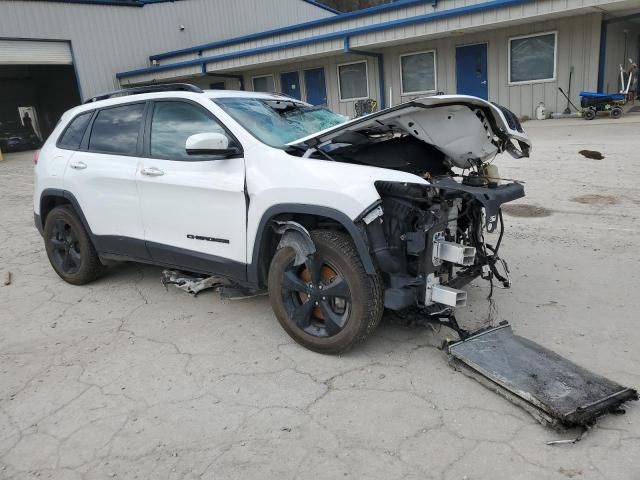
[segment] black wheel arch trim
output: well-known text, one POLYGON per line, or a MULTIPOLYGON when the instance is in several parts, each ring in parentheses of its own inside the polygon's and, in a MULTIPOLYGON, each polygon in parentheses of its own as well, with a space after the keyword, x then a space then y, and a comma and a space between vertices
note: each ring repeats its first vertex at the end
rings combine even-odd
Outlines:
POLYGON ((37 215, 36 227, 40 230, 40 229, 44 230, 44 226, 47 218, 43 214, 43 203, 45 199, 50 197, 66 199, 73 207, 92 241, 94 241, 94 237, 95 237, 77 200, 73 194, 63 189, 57 189, 49 188, 42 191, 40 198, 40 215, 37 215))
POLYGON ((376 269, 370 254, 365 232, 354 221, 341 211, 329 207, 305 204, 292 204, 280 204, 269 207, 263 214, 258 224, 254 241, 251 262, 247 266, 247 278, 249 282, 257 285, 260 283, 259 272, 260 251, 269 221, 278 215, 285 214, 300 214, 311 215, 328 218, 337 222, 343 226, 352 239, 362 262, 366 273, 371 275, 376 274, 376 269))

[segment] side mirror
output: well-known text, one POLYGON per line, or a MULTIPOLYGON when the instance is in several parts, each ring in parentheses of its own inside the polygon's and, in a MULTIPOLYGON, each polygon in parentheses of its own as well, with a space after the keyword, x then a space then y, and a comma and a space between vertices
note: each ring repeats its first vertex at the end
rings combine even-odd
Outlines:
POLYGON ((186 139, 185 148, 188 154, 212 155, 229 156, 239 153, 238 148, 230 145, 229 139, 226 135, 219 133, 201 133, 199 134, 192 135, 186 139))

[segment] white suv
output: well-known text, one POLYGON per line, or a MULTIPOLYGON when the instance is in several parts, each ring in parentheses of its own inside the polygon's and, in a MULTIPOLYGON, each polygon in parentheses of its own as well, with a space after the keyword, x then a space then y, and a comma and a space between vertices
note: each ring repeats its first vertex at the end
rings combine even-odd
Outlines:
POLYGON ((498 270, 498 251, 503 228, 499 205, 525 195, 520 183, 500 184, 496 169, 489 162, 504 150, 517 157, 528 155, 530 143, 513 112, 469 96, 435 96, 417 100, 349 121, 323 107, 316 107, 279 94, 226 91, 203 91, 191 85, 175 84, 135 88, 103 95, 65 113, 40 153, 35 169, 34 214, 51 264, 60 277, 71 284, 86 284, 103 273, 105 260, 133 260, 226 279, 230 285, 256 292, 268 288, 271 304, 280 323, 296 341, 313 350, 327 353, 342 352, 375 330, 385 308, 426 318, 453 318, 453 309, 467 300, 461 287, 476 276, 508 282, 498 270), (487 242, 490 232, 501 232, 494 246, 487 242))

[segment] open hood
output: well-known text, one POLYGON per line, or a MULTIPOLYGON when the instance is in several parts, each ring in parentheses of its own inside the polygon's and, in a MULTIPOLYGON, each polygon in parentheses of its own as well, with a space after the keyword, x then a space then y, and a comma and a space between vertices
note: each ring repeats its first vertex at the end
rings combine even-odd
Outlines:
POLYGON ((468 168, 491 159, 498 153, 507 151, 517 158, 529 156, 531 144, 517 117, 509 110, 476 97, 461 95, 442 95, 421 98, 355 119, 291 142, 287 145, 315 150, 334 144, 352 143, 353 135, 364 134, 369 136, 393 133, 409 135, 435 147, 445 155, 445 160, 452 166, 468 168))

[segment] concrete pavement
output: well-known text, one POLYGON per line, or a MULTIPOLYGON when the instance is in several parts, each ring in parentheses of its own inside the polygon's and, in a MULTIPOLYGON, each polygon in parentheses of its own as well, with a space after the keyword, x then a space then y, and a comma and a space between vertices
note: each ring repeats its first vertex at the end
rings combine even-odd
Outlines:
MULTIPOLYGON (((633 480, 640 478, 640 404, 632 404, 626 415, 602 418, 593 432, 577 445, 547 446, 544 441, 568 437, 537 424, 528 414, 447 366, 444 354, 435 347, 446 332, 405 327, 386 321, 366 343, 344 356, 321 356, 294 344, 279 326, 265 297, 226 302, 209 292, 193 298, 178 290, 160 286, 160 268, 130 264, 113 266, 107 276, 88 286, 76 287, 63 283, 50 268, 40 237, 32 224, 32 167, 30 154, 7 154, 0 167, 0 271, 12 271, 13 282, 0 288, 0 479, 267 479, 322 478, 393 479, 600 479, 633 480)), ((497 162, 503 176, 525 180, 528 197, 516 203, 527 206, 506 215, 507 230, 502 251, 512 271, 513 289, 496 289, 497 320, 509 319, 515 330, 586 367, 629 386, 640 387, 640 337, 636 301, 640 262, 638 120, 628 116, 623 123, 601 119, 590 122, 553 120, 525 123, 535 143, 532 159, 515 160, 503 155, 497 162), (577 153, 583 149, 602 151, 604 160, 590 160, 577 153), (526 216, 541 211, 548 216, 526 216)), ((459 316, 463 322, 481 323, 488 317, 487 286, 479 282, 470 289, 470 306, 459 316)))

